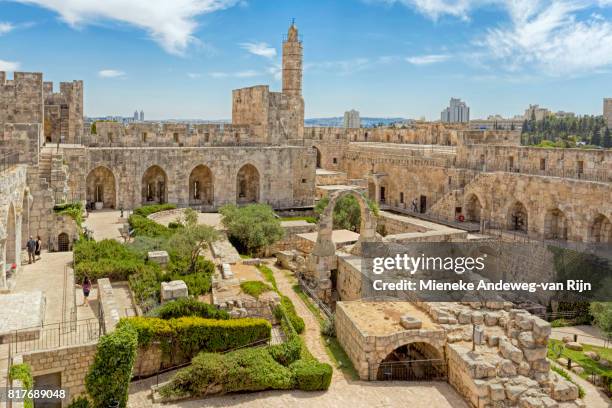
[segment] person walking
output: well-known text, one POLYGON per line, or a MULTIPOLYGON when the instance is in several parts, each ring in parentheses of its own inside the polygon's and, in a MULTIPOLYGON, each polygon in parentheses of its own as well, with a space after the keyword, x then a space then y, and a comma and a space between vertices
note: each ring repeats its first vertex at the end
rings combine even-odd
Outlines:
POLYGON ((35 263, 36 259, 35 255, 36 245, 36 241, 32 238, 34 237, 30 236, 29 239, 26 244, 27 249, 28 253, 29 264, 35 263))
POLYGON ((90 280, 86 275, 83 280, 82 288, 83 292, 84 300, 82 305, 84 306, 88 305, 88 297, 90 293, 91 289, 91 282, 90 280))
POLYGON ((38 235, 36 240, 35 257, 37 256, 39 260, 41 259, 42 241, 40 236, 38 235))

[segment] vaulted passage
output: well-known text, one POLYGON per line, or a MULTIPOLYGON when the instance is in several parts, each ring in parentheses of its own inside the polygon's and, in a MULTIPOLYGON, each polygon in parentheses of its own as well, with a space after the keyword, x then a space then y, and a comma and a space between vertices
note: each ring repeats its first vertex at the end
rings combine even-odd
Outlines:
POLYGON ((518 201, 510 208, 508 218, 508 228, 511 230, 523 232, 528 232, 528 215, 526 207, 519 201, 518 201))
POLYGON ((612 243, 612 224, 609 218, 602 214, 598 214, 595 218, 591 226, 590 232, 591 242, 598 243, 612 243))
POLYGON ((557 208, 547 211, 545 218, 544 235, 545 239, 564 240, 568 240, 568 223, 567 219, 565 215, 562 211, 557 208))
POLYGON ((214 194, 214 184, 212 172, 206 165, 199 165, 194 168, 190 174, 189 181, 189 202, 190 206, 211 205, 213 204, 214 194))
POLYGON ((441 355, 436 348, 426 343, 418 342, 416 343, 410 343, 399 347, 393 351, 380 363, 377 373, 377 380, 429 381, 444 380, 447 378, 447 369, 446 364, 441 355))
POLYGON ((260 176, 258 171, 252 164, 246 164, 238 172, 236 181, 237 185, 237 193, 236 202, 239 204, 254 203, 259 201, 260 187, 260 176))
POLYGON ((480 222, 481 218, 482 209, 482 205, 476 195, 473 194, 468 197, 466 204, 466 221, 471 222, 480 222))
POLYGON ((167 202, 167 175, 159 166, 155 165, 148 168, 145 172, 142 179, 142 204, 164 203, 167 202))
POLYGON ((88 203, 102 203, 102 208, 116 208, 116 196, 115 177, 112 171, 106 167, 100 166, 92 170, 88 175, 86 179, 86 183, 87 193, 86 198, 88 203))

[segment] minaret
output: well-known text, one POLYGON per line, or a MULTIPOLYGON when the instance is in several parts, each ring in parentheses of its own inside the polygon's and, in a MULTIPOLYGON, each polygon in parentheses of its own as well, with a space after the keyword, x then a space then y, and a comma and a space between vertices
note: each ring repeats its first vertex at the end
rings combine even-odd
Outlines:
POLYGON ((282 93, 293 96, 301 96, 302 80, 302 44, 298 37, 298 29, 293 21, 289 28, 286 41, 283 42, 282 69, 282 93))

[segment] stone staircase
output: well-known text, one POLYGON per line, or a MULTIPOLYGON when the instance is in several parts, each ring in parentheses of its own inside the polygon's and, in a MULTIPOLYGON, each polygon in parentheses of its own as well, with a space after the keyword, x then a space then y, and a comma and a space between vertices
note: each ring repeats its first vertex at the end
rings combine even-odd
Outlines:
POLYGON ((43 148, 40 153, 39 160, 38 172, 40 181, 42 186, 48 187, 51 181, 52 160, 53 152, 51 148, 43 148))

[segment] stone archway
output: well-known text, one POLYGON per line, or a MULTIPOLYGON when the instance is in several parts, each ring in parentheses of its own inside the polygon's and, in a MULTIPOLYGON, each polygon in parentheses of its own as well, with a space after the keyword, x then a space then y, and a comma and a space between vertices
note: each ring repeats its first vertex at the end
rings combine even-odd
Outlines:
POLYGON ((191 172, 189 178, 189 206, 213 205, 214 199, 214 182, 213 175, 209 167, 202 165, 197 165, 191 172))
POLYGON ((547 211, 544 222, 544 239, 563 240, 568 240, 568 222, 567 218, 563 212, 557 208, 555 208, 547 211))
POLYGON ((240 168, 237 174, 236 181, 236 201, 238 204, 255 203, 259 201, 260 189, 260 177, 259 172, 256 167, 250 164, 246 164, 240 168))
POLYGON ((86 179, 86 199, 88 203, 94 203, 101 202, 103 208, 116 208, 116 180, 112 171, 108 168, 104 166, 99 166, 90 171, 86 179))
POLYGON ((609 218, 602 214, 598 214, 594 219, 591 225, 590 230, 590 241, 594 243, 612 243, 612 224, 609 218))
MULTIPOLYGON (((16 263, 17 265, 20 255, 20 246, 17 241, 18 238, 16 228, 17 223, 16 212, 13 203, 9 203, 9 207, 6 222, 6 232, 5 255, 4 259, 6 264, 11 264, 16 263)), ((5 265, 0 265, 3 267, 5 265)))
POLYGON ((165 171, 160 167, 156 165, 153 165, 146 170, 142 178, 142 186, 141 190, 142 204, 167 203, 167 177, 165 171))
POLYGON ((25 188, 23 195, 22 210, 21 233, 21 248, 25 248, 27 242, 31 233, 30 226, 30 211, 32 207, 33 197, 30 193, 29 188, 25 188))
POLYGON ((331 272, 335 259, 336 248, 332 238, 333 226, 333 211, 338 200, 344 196, 351 195, 355 197, 360 207, 360 235, 358 240, 353 247, 352 252, 355 255, 361 255, 361 249, 364 242, 377 242, 376 229, 376 219, 363 195, 351 190, 336 191, 331 196, 328 204, 319 218, 317 240, 312 252, 308 257, 307 264, 307 272, 308 278, 315 282, 317 286, 317 295, 326 302, 330 302, 332 297, 332 291, 331 272))
POLYGON ((509 230, 517 231, 527 233, 528 231, 528 213, 526 208, 522 202, 517 201, 509 208, 507 220, 508 221, 507 226, 509 230))
POLYGON ((411 342, 395 348, 387 354, 378 364, 376 375, 376 380, 424 381, 445 380, 447 377, 447 366, 442 353, 434 346, 426 342, 411 342))
POLYGON ((465 203, 465 214, 466 212, 465 220, 469 222, 473 222, 478 223, 481 221, 483 207, 480 200, 476 194, 472 193, 468 197, 465 203))

